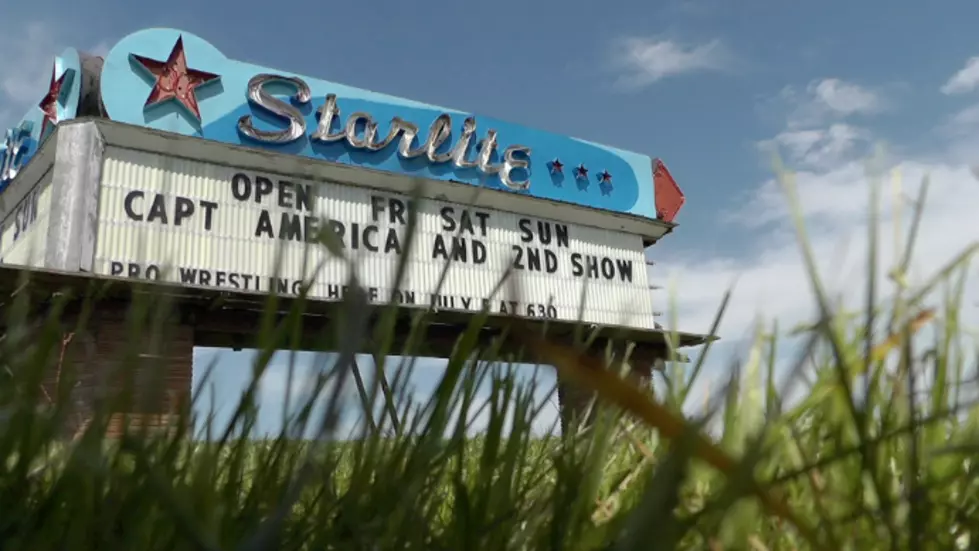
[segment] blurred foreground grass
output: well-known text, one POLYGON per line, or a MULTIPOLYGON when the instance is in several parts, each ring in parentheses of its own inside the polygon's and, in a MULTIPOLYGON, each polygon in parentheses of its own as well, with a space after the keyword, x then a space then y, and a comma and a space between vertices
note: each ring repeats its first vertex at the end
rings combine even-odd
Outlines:
MULTIPOLYGON (((979 546, 979 485, 974 457, 979 448, 975 345, 960 326, 962 293, 974 247, 941 268, 923 287, 904 286, 920 211, 909 224, 905 257, 889 272, 895 284, 882 292, 877 269, 878 198, 874 190, 870 216, 867 301, 862 313, 835 310, 816 274, 789 175, 781 174, 798 222, 801 247, 809 269, 819 319, 797 332, 805 341, 789 364, 782 361, 775 334, 759 331, 750 353, 699 416, 689 416, 705 354, 694 364, 671 364, 655 395, 620 378, 621 359, 584 358, 516 325, 511 335, 568 381, 595 389, 602 398, 593 424, 543 438, 530 431, 543 406, 535 397, 534 381, 514 377, 514 360, 475 343, 482 316, 459 339, 436 391, 428 402, 413 402, 407 386, 414 362, 406 356, 388 384, 365 385, 352 365, 355 341, 373 335, 376 361, 409 351, 386 349, 392 317, 367 326, 363 294, 351 294, 337 341, 348 344, 330 364, 319 366, 316 387, 277 438, 259 442, 240 438, 255 422, 257 382, 272 356, 272 346, 295 332, 297 315, 259 329, 264 347, 254 368, 255 381, 245 392, 229 427, 209 427, 207 439, 192 439, 181 433, 133 433, 114 443, 103 438, 112 404, 97 409, 94 422, 72 441, 60 437, 62 423, 72 415, 70 391, 61 391, 46 408, 39 381, 60 350, 57 304, 40 332, 26 332, 26 304, 15 299, 5 312, 11 329, 0 344, 3 378, 0 393, 0 549, 32 551, 79 549, 336 549, 340 550, 613 549, 965 549, 979 546), (350 384, 356 386, 361 408, 380 413, 352 441, 338 442, 336 431, 348 410, 340 406, 350 384), (476 415, 489 419, 478 439, 466 435, 476 415), (799 400, 783 404, 790 383, 804 387, 799 400), (313 432, 317 438, 300 442, 295 436, 313 432), (477 391, 488 384, 489 398, 477 391)), ((151 297, 131 305, 134 333, 159 331, 166 298, 151 297)), ((420 314, 414 326, 421 333, 425 320, 420 314)), ((341 254, 325 235, 323 245, 341 254)))

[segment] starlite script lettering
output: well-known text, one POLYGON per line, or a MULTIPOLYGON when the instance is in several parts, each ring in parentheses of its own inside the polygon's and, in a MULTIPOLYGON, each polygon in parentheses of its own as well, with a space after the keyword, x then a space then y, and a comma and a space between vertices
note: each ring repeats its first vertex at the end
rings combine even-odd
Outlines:
MULTIPOLYGON (((475 168, 487 175, 498 175, 503 185, 509 189, 523 191, 530 188, 529 172, 531 147, 512 145, 504 149, 501 163, 491 163, 497 148, 497 131, 488 129, 484 138, 474 145, 477 127, 475 117, 465 118, 460 139, 443 152, 451 136, 452 120, 450 114, 442 113, 434 120, 424 141, 420 142, 418 125, 398 117, 392 118, 387 134, 379 140, 379 125, 370 114, 362 111, 352 113, 343 122, 335 94, 329 94, 318 111, 319 121, 316 130, 308 136, 311 141, 322 143, 345 142, 350 148, 378 152, 398 141, 398 154, 404 159, 425 158, 432 164, 452 162, 457 169, 475 168), (522 174, 527 176, 521 179, 514 174, 522 174), (476 158, 470 158, 474 148, 476 158)), ((297 90, 290 98, 294 104, 306 105, 312 96, 309 86, 301 78, 261 73, 250 80, 248 86, 248 99, 251 104, 288 122, 288 128, 270 131, 256 128, 251 115, 242 116, 237 123, 239 132, 250 139, 264 143, 277 144, 292 143, 307 134, 306 119, 296 106, 270 94, 264 87, 273 84, 288 84, 297 90)))

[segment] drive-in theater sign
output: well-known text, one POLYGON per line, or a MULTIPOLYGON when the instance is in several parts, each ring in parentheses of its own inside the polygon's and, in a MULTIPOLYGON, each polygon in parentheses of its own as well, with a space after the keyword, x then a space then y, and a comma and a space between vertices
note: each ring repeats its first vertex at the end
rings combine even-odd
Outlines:
MULTIPOLYGON (((0 155, 1 259, 8 281, 25 266, 53 286, 76 279, 160 280, 186 290, 180 306, 186 312, 165 352, 170 392, 160 407, 169 412, 189 393, 193 344, 242 347, 254 330, 262 293, 297 294, 304 285, 313 301, 326 304, 342 300, 352 264, 308 244, 328 227, 351 258, 371 301, 381 305, 391 297, 407 312, 431 308, 443 334, 431 336, 430 355, 441 356, 469 317, 487 308, 493 323, 511 316, 547 320, 558 336, 580 319, 635 344, 634 358, 647 369, 667 354, 665 334, 655 319, 654 291, 648 277, 646 249, 671 231, 684 197, 662 162, 657 159, 498 120, 232 60, 202 38, 172 29, 149 29, 126 36, 103 59, 68 49, 54 60, 49 87, 22 120, 7 131, 0 155), (410 196, 420 183, 416 236, 410 250, 405 246, 410 196), (500 291, 498 282, 509 265, 518 284, 500 291), (408 254, 404 279, 393 289, 396 268, 408 254), (452 262, 443 286, 434 294, 447 260, 452 262)), ((121 315, 104 307, 91 338, 98 357, 108 355, 125 333, 121 315)), ((679 333, 678 347, 703 343, 703 337, 679 333)))

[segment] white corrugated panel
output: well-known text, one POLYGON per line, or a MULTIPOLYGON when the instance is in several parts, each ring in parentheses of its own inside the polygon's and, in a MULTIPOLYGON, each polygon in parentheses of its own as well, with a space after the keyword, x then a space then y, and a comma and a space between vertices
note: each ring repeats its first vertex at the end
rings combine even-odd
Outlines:
POLYGON ((0 232, 0 262, 7 264, 41 267, 44 263, 51 201, 51 176, 49 172, 25 195, 3 220, 0 232))
MULTIPOLYGON (((405 197, 358 187, 295 179, 285 175, 240 171, 230 167, 110 147, 103 170, 95 269, 101 273, 142 277, 160 270, 166 280, 202 285, 265 291, 273 284, 282 285, 313 278, 312 295, 329 300, 347 280, 346 264, 318 246, 280 238, 284 217, 316 225, 327 219, 342 223, 347 254, 355 260, 363 285, 375 288, 381 302, 390 294, 400 254, 383 246, 389 239, 404 246, 405 226, 390 214, 405 197), (262 177, 273 183, 271 192, 256 200, 255 193, 262 177), (299 188, 308 192, 310 211, 303 210, 297 198, 299 188), (278 283, 271 281, 278 253, 283 254, 278 283), (176 225, 178 197, 184 203, 185 217, 176 225), (233 187, 238 173, 239 193, 251 188, 247 197, 237 199, 233 187), (372 198, 384 211, 373 221, 372 198), (263 216, 274 237, 262 232, 263 216), (138 220, 126 213, 127 195, 132 209, 138 220), (373 252, 364 246, 365 231, 368 242, 379 250, 373 252), (193 214, 188 214, 186 204, 193 204, 193 214), (211 208, 210 227, 205 213, 211 208)), ((586 322, 653 328, 652 303, 640 237, 602 229, 551 222, 488 209, 470 209, 473 232, 463 232, 469 261, 452 263, 440 294, 445 308, 476 311, 495 288, 518 247, 533 249, 555 261, 553 273, 515 270, 521 293, 516 307, 522 316, 531 308, 537 315, 550 301, 557 319, 576 320, 583 285, 589 285, 584 316, 586 322), (590 279, 574 272, 575 258, 584 265, 593 258, 598 274, 590 279), (528 244, 521 241, 520 218, 524 218, 537 236, 528 244), (471 259, 475 240, 485 247, 485 261, 477 264, 471 259), (557 243, 558 226, 566 228, 567 245, 557 243), (538 229, 551 233, 551 244, 544 244, 538 229), (485 216, 485 233, 480 222, 477 212, 485 216)), ((433 253, 440 237, 450 251, 455 232, 447 230, 444 209, 449 206, 458 225, 464 206, 431 200, 421 204, 416 241, 401 290, 417 304, 429 303, 445 263, 433 253)), ((508 290, 504 288, 493 303, 493 311, 499 310, 508 290)))

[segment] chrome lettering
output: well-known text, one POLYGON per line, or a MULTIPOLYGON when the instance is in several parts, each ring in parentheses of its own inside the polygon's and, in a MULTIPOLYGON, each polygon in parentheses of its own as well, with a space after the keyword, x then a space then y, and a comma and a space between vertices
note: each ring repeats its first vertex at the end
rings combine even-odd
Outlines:
POLYGON ((292 142, 303 136, 306 131, 306 124, 302 113, 294 106, 271 95, 263 88, 268 84, 279 83, 292 85, 296 90, 292 97, 295 102, 301 104, 309 103, 311 96, 310 88, 302 79, 277 75, 261 74, 250 79, 247 88, 247 95, 249 102, 270 113, 289 122, 289 127, 282 130, 270 131, 260 130, 255 127, 251 115, 243 115, 237 123, 239 132, 254 140, 268 143, 283 144, 292 142))
MULTIPOLYGON (((487 175, 499 174, 504 187, 515 190, 528 190, 530 185, 529 177, 521 180, 511 178, 513 171, 529 169, 531 148, 514 144, 506 148, 499 163, 493 163, 497 145, 497 131, 487 130, 485 137, 472 147, 477 128, 475 117, 466 118, 458 141, 445 151, 439 152, 451 138, 452 120, 450 114, 442 113, 432 122, 424 141, 420 142, 418 125, 397 117, 391 119, 387 135, 378 140, 379 125, 368 112, 353 112, 343 122, 336 94, 328 94, 323 105, 318 110, 319 119, 316 129, 308 137, 313 143, 331 143, 343 141, 352 148, 378 152, 398 140, 398 153, 402 158, 409 159, 425 156, 431 164, 451 162, 457 168, 475 168, 487 175), (470 149, 476 149, 474 159, 470 159, 470 149)), ((279 82, 292 84, 297 90, 292 99, 295 103, 304 104, 310 100, 310 90, 307 84, 299 78, 274 75, 258 75, 249 82, 248 97, 251 103, 289 121, 289 128, 276 131, 260 131, 253 126, 250 114, 239 119, 239 130, 248 137, 259 142, 279 144, 288 143, 299 139, 306 130, 305 122, 300 111, 292 105, 274 97, 262 88, 266 83, 279 82)))

